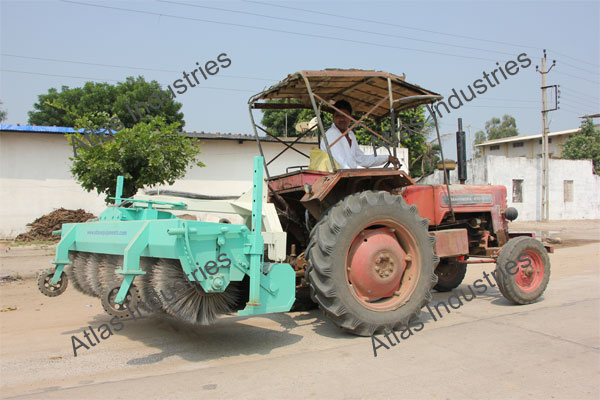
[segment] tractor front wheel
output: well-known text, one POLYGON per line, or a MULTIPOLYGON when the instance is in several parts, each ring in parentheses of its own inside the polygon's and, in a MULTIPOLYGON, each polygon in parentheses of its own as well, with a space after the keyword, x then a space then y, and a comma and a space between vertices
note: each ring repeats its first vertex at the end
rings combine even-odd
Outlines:
POLYGON ((548 254, 542 243, 535 239, 530 237, 517 237, 508 241, 501 251, 496 264, 496 280, 500 290, 506 299, 516 304, 529 304, 535 302, 544 292, 548 284, 550 276, 550 262, 548 254))
POLYGON ((367 191, 347 196, 328 210, 311 232, 311 239, 307 248, 308 261, 307 276, 311 289, 311 296, 332 320, 337 325, 357 335, 367 336, 380 331, 388 331, 407 324, 420 313, 421 308, 431 300, 431 288, 438 281, 434 271, 439 258, 433 253, 435 238, 428 234, 428 221, 419 216, 415 205, 407 205, 403 198, 384 191, 367 191))

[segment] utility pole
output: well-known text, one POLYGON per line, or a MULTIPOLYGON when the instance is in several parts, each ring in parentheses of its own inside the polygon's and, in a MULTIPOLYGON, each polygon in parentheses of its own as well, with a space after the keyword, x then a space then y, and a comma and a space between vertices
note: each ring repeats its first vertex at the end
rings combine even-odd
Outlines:
POLYGON ((546 51, 544 48, 541 63, 542 67, 540 71, 537 65, 535 70, 541 74, 542 82, 542 122, 543 126, 542 135, 542 153, 543 157, 542 164, 542 173, 541 220, 545 222, 549 220, 549 163, 548 130, 547 113, 554 110, 549 110, 547 107, 547 102, 546 91, 548 87, 546 84, 546 75, 555 65, 555 61, 554 59, 551 68, 546 71, 546 51))

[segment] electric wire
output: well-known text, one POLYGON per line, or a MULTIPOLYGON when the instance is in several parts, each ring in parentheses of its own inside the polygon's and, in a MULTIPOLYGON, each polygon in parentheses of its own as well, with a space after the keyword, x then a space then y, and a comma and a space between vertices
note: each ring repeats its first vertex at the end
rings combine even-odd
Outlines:
MULTIPOLYGON (((543 49, 539 47, 513 43, 480 38, 466 35, 454 34, 426 29, 407 26, 362 18, 351 17, 347 16, 319 11, 312 10, 296 7, 287 6, 252 0, 241 0, 246 2, 281 8, 288 9, 321 15, 330 16, 351 20, 373 23, 379 25, 386 25, 405 29, 437 34, 442 35, 491 43, 528 48, 539 50, 543 49)), ((589 62, 552 50, 552 52, 562 56, 576 61, 594 66, 600 66, 599 64, 589 62)))
MULTIPOLYGON (((247 0, 241 0, 246 2, 288 9, 322 15, 357 21, 367 22, 376 24, 402 28, 412 30, 449 36, 460 38, 467 39, 512 46, 516 45, 512 43, 479 38, 465 35, 454 34, 426 29, 407 26, 362 18, 351 17, 319 11, 310 10, 296 7, 286 6, 259 1, 247 0)), ((538 49, 542 49, 538 47, 522 45, 517 46, 538 49)))
POLYGON ((600 99, 600 96, 594 96, 593 94, 589 93, 580 92, 580 91, 566 87, 561 86, 559 89, 562 93, 562 91, 566 91, 568 93, 570 92, 576 95, 577 96, 581 96, 586 98, 600 99))
POLYGON ((163 17, 209 23, 221 25, 232 26, 252 29, 273 32, 282 33, 300 36, 310 37, 364 45, 418 52, 465 59, 472 59, 496 62, 496 59, 462 55, 433 51, 421 49, 410 48, 385 44, 329 36, 290 31, 280 29, 270 28, 212 20, 168 14, 111 6, 85 3, 69 0, 59 0, 62 2, 107 9, 138 13, 163 17))
POLYGON ((592 83, 596 84, 600 84, 600 82, 596 81, 586 78, 571 74, 561 71, 556 71, 557 74, 560 74, 568 76, 574 78, 586 81, 592 83))
MULTIPOLYGON (((58 77, 70 78, 90 80, 95 81, 101 82, 106 81, 119 82, 123 82, 117 80, 105 78, 96 78, 77 76, 54 74, 43 73, 37 72, 25 71, 6 69, 2 68, 0 71, 18 73, 47 76, 58 77)), ((241 92, 256 93, 256 90, 251 90, 228 88, 198 85, 196 86, 205 89, 220 90, 241 92)), ((163 86, 167 86, 168 85, 160 84, 163 86)))
MULTIPOLYGON (((143 67, 111 64, 105 64, 93 62, 88 62, 55 58, 37 57, 28 56, 4 53, 0 53, 2 56, 26 59, 40 60, 47 61, 67 63, 87 65, 100 66, 136 70, 144 70, 162 72, 176 73, 180 73, 182 71, 165 69, 147 68, 143 67)), ((242 76, 234 75, 223 74, 218 76, 222 77, 243 79, 263 81, 271 81, 276 82, 272 79, 263 78, 242 76)))
POLYGON ((294 22, 318 26, 322 26, 330 28, 335 28, 350 31, 388 37, 396 38, 440 45, 452 47, 461 48, 505 55, 514 56, 514 54, 512 53, 475 47, 458 45, 422 39, 414 38, 398 35, 372 31, 346 27, 342 26, 295 19, 248 12, 194 4, 190 4, 167 0, 156 0, 159 2, 186 6, 207 9, 222 11, 245 15, 256 16, 271 19, 294 22))
POLYGON ((560 100, 558 100, 562 102, 564 100, 569 102, 573 102, 578 104, 582 106, 589 107, 593 107, 595 106, 593 103, 589 102, 582 101, 571 97, 567 95, 563 95, 567 97, 565 97, 561 96, 560 100))

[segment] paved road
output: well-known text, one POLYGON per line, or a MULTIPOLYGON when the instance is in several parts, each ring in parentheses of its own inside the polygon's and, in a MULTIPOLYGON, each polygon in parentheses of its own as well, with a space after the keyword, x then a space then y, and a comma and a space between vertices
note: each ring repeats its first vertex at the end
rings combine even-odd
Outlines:
MULTIPOLYGON (((540 228, 558 232, 572 241, 568 247, 559 247, 551 257, 552 275, 549 287, 541 302, 526 306, 511 306, 494 287, 435 322, 427 312, 422 314, 423 329, 388 350, 380 348, 375 359, 371 339, 351 336, 340 331, 317 311, 289 313, 250 318, 225 317, 214 326, 190 329, 170 322, 147 318, 126 323, 124 328, 88 350, 82 348, 73 356, 71 335, 83 338, 82 330, 88 326, 96 328, 110 320, 102 311, 98 300, 70 290, 58 298, 47 298, 38 293, 32 279, 0 285, 1 308, 17 307, 16 311, 0 312, 0 384, 2 398, 37 399, 178 398, 314 398, 503 399, 510 398, 599 399, 600 392, 600 221, 550 226, 540 228)), ((465 289, 492 267, 472 267, 459 289, 465 289)), ((449 293, 435 293, 433 303, 448 299, 449 293)), ((40 263, 47 255, 31 256, 40 263)), ((4 257, 3 268, 14 262, 4 257)))

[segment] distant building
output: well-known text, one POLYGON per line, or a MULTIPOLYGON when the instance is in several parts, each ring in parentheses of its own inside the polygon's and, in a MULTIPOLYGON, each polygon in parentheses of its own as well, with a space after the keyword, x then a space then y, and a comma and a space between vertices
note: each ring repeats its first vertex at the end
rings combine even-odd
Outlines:
MULTIPOLYGON (((481 155, 486 156, 491 155, 495 156, 535 158, 542 157, 542 134, 522 136, 521 135, 486 141, 480 144, 474 146, 481 150, 481 155)), ((573 129, 569 130, 548 133, 549 150, 549 158, 560 158, 562 153, 562 144, 573 134, 579 131, 579 129, 573 129)))

